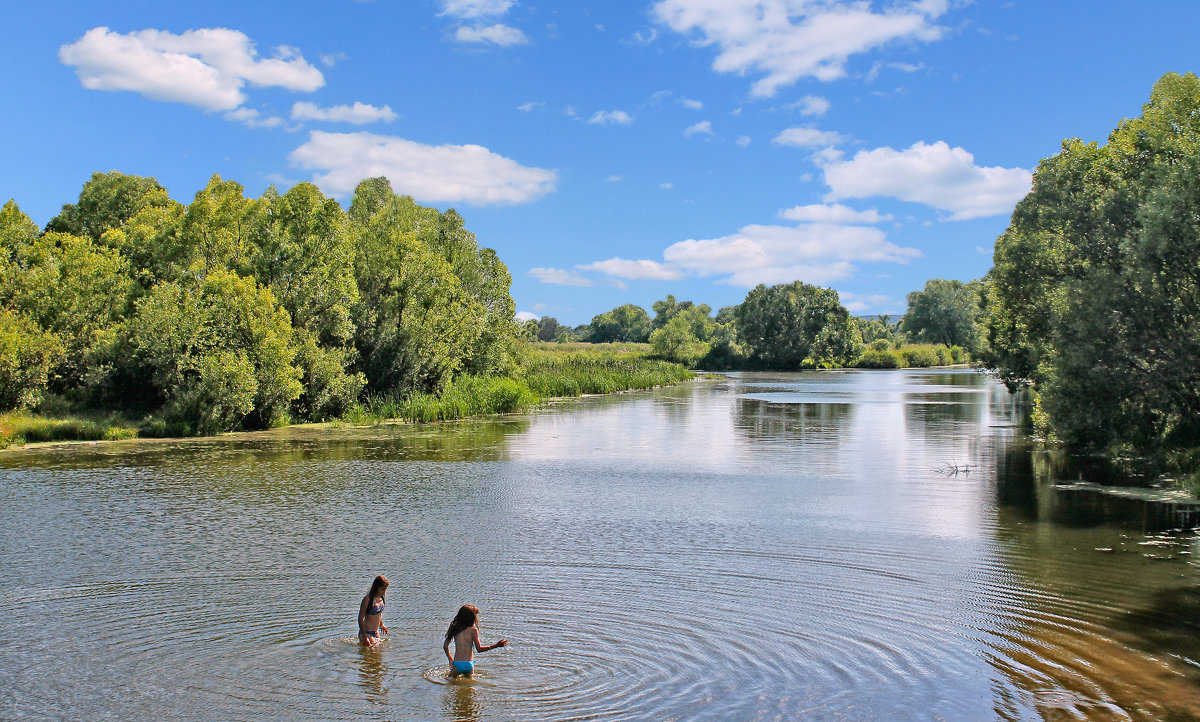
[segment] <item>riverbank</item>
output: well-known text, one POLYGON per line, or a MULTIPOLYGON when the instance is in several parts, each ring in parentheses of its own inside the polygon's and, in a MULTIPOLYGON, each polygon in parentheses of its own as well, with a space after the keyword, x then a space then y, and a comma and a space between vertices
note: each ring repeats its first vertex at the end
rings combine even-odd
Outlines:
MULTIPOLYGON (((351 406, 343 416, 326 422, 332 425, 367 425, 392 422, 421 423, 525 411, 553 399, 638 390, 677 384, 696 376, 680 364, 651 358, 648 344, 573 344, 560 348, 550 344, 531 344, 518 348, 515 362, 507 376, 461 376, 450 382, 440 394, 412 394, 400 397, 370 396, 351 406)), ((0 449, 28 444, 74 441, 84 442, 138 438, 181 438, 155 416, 135 420, 114 412, 90 411, 75 415, 60 410, 46 414, 19 411, 0 415, 0 449)))

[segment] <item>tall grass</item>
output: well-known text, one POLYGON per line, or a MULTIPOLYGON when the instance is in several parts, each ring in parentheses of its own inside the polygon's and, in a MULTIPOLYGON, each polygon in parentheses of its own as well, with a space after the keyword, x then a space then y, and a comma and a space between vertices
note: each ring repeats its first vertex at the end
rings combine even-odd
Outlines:
POLYGON ((81 417, 51 418, 39 416, 22 410, 0 414, 0 448, 30 443, 70 440, 113 440, 133 438, 137 436, 137 429, 123 420, 113 417, 87 418, 81 417))
POLYGON ((516 375, 525 382, 534 393, 543 398, 577 396, 583 394, 599 394, 675 384, 692 378, 693 374, 681 365, 666 361, 648 358, 645 350, 605 350, 591 351, 550 350, 528 349, 516 375))

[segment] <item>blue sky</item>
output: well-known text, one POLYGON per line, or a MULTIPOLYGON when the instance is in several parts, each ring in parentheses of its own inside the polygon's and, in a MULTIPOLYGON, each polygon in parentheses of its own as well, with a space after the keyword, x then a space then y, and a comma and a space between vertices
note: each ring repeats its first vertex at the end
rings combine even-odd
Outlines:
POLYGON ((1200 2, 1130 2, 898 0, 886 3, 827 0, 667 0, 548 3, 507 0, 334 1, 259 3, 29 2, 7 8, 0 52, 5 78, 0 199, 12 198, 41 225, 73 199, 92 172, 111 170, 156 177, 180 202, 188 202, 214 172, 243 184, 250 195, 311 180, 345 203, 359 178, 382 175, 424 204, 459 210, 482 244, 496 249, 511 271, 518 310, 575 325, 622 303, 649 306, 667 294, 719 307, 740 302, 750 286, 798 280, 835 288, 855 313, 903 313, 905 295, 933 277, 975 279, 991 267, 991 245, 1029 185, 1031 170, 1067 136, 1102 141, 1121 118, 1138 114, 1158 76, 1197 70, 1200 2))

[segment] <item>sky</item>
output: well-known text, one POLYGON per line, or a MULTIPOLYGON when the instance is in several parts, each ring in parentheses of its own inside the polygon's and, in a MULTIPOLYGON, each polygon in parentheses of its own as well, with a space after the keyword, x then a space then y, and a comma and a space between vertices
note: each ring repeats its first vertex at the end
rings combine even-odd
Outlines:
POLYGON ((76 197, 92 172, 113 170, 155 178, 180 202, 188 203, 214 173, 243 184, 249 196, 309 180, 347 206, 358 180, 381 175, 424 205, 457 209, 483 246, 494 248, 513 276, 512 293, 522 318, 548 315, 573 326, 624 303, 650 306, 667 295, 717 308, 739 303, 754 285, 800 281, 834 288, 854 314, 903 314, 906 296, 932 278, 971 280, 989 271, 992 248, 1041 159, 1057 152, 1064 137, 1102 142, 1122 118, 1136 116, 1161 74, 1198 70, 1200 3, 1189 0, 1134 2, 939 0, 664 0, 542 3, 525 0, 394 0, 267 3, 118 1, 11 4, 0 32, 6 103, 0 118, 0 202, 11 198, 41 226, 76 197))

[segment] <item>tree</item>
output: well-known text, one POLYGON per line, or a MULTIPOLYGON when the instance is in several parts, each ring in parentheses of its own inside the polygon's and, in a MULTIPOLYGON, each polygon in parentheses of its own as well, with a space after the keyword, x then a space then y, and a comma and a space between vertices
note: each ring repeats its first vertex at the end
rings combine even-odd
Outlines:
POLYGON ((1126 446, 1138 451, 1200 445, 1200 272, 1200 113, 1200 83, 1195 74, 1162 76, 1139 117, 1122 121, 1103 146, 1074 139, 1064 141, 1061 152, 1039 163, 1031 192, 1016 206, 1009 229, 997 239, 993 267, 987 278, 987 345, 984 358, 1012 388, 1031 383, 1039 393, 1048 428, 1073 445, 1094 448, 1126 446))
POLYGON ((8 410, 37 405, 46 387, 50 369, 62 355, 62 344, 54 334, 46 332, 35 322, 6 309, 0 309, 0 410, 8 410))
POLYGON ((655 315, 653 322, 653 328, 658 329, 663 327, 673 318, 682 311, 692 308, 694 304, 690 301, 678 302, 673 295, 669 295, 664 299, 656 302, 652 305, 655 315))
POLYGON ((560 324, 554 317, 544 316, 537 321, 536 338, 541 341, 556 341, 560 333, 560 324))
POLYGON ((590 341, 596 343, 619 342, 647 342, 652 328, 650 317, 643 308, 632 304, 626 304, 592 318, 590 341))
POLYGON ((165 189, 153 178, 126 175, 114 170, 108 173, 94 173, 91 178, 84 186, 76 204, 65 204, 59 214, 47 224, 46 231, 86 236, 97 242, 107 230, 119 228, 145 208, 155 206, 164 207, 172 204, 165 189))
POLYGON ((847 364, 859 354, 859 332, 849 313, 840 303, 836 291, 796 282, 768 287, 761 284, 750 292, 737 311, 737 326, 739 338, 743 341, 753 362, 766 368, 791 369, 827 363, 837 365, 847 364))
POLYGON ((693 324, 682 315, 676 315, 662 327, 655 330, 649 337, 653 353, 658 356, 688 366, 693 366, 710 352, 711 345, 697 336, 693 324))
POLYGON ((927 281, 923 290, 909 293, 907 297, 908 309, 901 322, 901 329, 924 342, 943 344, 948 347, 959 346, 975 352, 978 348, 980 336, 977 328, 981 282, 977 281, 966 283, 955 280, 932 279, 927 281))
POLYGON ((166 403, 165 416, 190 432, 206 434, 238 428, 265 428, 279 420, 302 391, 299 369, 293 365, 296 353, 289 316, 269 290, 252 280, 220 269, 201 281, 161 283, 137 303, 137 313, 126 328, 133 362, 146 371, 146 383, 166 403))

